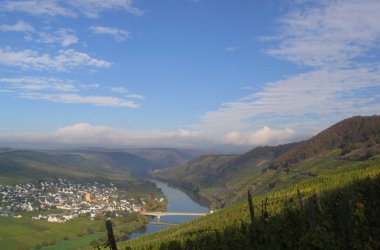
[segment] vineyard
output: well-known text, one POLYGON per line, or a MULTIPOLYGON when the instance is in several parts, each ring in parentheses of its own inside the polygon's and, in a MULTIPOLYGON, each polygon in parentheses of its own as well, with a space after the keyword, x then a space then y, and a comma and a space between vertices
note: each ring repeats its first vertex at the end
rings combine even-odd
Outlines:
POLYGON ((347 163, 328 173, 284 186, 279 190, 264 194, 253 198, 255 217, 252 225, 247 200, 241 201, 208 216, 144 237, 120 244, 120 249, 264 249, 380 249, 380 158, 373 158, 367 161, 347 163))

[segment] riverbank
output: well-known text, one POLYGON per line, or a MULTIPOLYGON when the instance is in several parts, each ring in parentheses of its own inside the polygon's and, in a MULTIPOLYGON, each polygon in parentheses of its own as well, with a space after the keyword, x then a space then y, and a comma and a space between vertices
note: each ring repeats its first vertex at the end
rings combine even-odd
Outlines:
POLYGON ((151 177, 158 181, 163 182, 174 188, 178 189, 185 193, 195 202, 202 205, 202 206, 206 206, 212 209, 218 208, 222 207, 223 201, 212 196, 201 192, 202 191, 200 187, 196 186, 192 183, 173 179, 165 178, 162 177, 153 173, 151 173, 151 177))
MULTIPOLYGON (((171 186, 167 183, 154 179, 148 180, 152 182, 159 188, 160 188, 166 197, 167 203, 166 211, 171 212, 183 212, 206 213, 209 211, 208 206, 201 203, 197 200, 192 197, 186 192, 176 187, 171 186)), ((147 223, 142 227, 138 230, 134 232, 130 235, 129 239, 132 239, 140 237, 170 228, 169 224, 181 224, 185 222, 199 217, 197 216, 177 216, 169 216, 161 217, 160 221, 168 223, 165 225, 160 225, 147 223)), ((157 218, 152 218, 151 222, 157 222, 157 218)))

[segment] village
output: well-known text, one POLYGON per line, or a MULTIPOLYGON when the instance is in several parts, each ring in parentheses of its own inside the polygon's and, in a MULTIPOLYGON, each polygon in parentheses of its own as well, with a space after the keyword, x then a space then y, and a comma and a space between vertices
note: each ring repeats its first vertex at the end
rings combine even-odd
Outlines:
MULTIPOLYGON (((137 198, 128 197, 127 193, 118 189, 112 182, 108 185, 95 182, 89 182, 79 183, 63 178, 57 178, 53 181, 45 181, 41 180, 36 183, 20 184, 14 186, 8 185, 0 185, 0 216, 21 218, 21 212, 32 212, 37 215, 30 217, 35 220, 45 220, 49 222, 53 222, 62 223, 80 216, 87 216, 92 220, 98 215, 110 215, 117 216, 127 212, 139 212, 144 210, 147 200, 141 197, 137 198)), ((163 198, 155 198, 156 203, 160 203, 165 202, 163 198)))

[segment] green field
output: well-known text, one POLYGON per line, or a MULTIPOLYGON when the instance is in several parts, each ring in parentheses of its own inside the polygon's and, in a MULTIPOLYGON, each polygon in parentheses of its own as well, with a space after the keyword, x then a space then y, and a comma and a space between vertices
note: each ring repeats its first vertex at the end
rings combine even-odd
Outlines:
POLYGON ((87 218, 80 218, 64 223, 51 223, 44 221, 31 220, 30 218, 25 217, 17 219, 15 218, 6 218, 0 218, 0 249, 15 249, 19 248, 32 249, 38 244, 43 245, 53 241, 58 242, 63 241, 65 236, 69 239, 76 239, 78 234, 85 233, 87 232, 87 228, 91 228, 97 231, 103 230, 103 222, 99 221, 92 221, 87 218))
POLYGON ((79 249, 87 249, 93 240, 97 240, 105 236, 105 232, 97 232, 99 233, 95 233, 81 237, 72 238, 72 239, 65 241, 63 241, 59 242, 52 246, 44 247, 40 248, 43 250, 58 250, 79 249))
MULTIPOLYGON (((65 223, 52 223, 44 221, 31 220, 28 216, 24 216, 19 219, 7 217, 0 217, 0 249, 67 249, 88 248, 93 240, 97 240, 106 237, 105 226, 105 222, 102 220, 91 220, 88 218, 79 218, 71 220, 65 223)), ((134 231, 143 226, 147 219, 139 216, 137 220, 126 223, 121 218, 113 218, 114 228, 114 232, 116 236, 121 236, 134 231)))

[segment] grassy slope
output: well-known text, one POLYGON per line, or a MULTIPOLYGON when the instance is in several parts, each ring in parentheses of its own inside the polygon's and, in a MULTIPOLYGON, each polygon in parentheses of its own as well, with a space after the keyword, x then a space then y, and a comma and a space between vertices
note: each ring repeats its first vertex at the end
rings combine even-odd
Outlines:
POLYGON ((105 236, 105 232, 98 232, 82 237, 78 237, 65 241, 61 241, 51 246, 40 248, 43 250, 59 250, 78 249, 84 249, 88 248, 88 247, 93 240, 97 240, 105 236))
MULTIPOLYGON (((296 191, 298 188, 305 197, 314 193, 322 194, 326 192, 330 192, 342 187, 349 185, 354 180, 363 179, 367 177, 375 177, 380 180, 380 157, 375 157, 366 161, 358 162, 351 162, 344 164, 338 161, 311 161, 306 164, 306 168, 311 171, 318 169, 322 175, 315 177, 310 176, 304 179, 290 178, 290 181, 284 183, 272 191, 254 198, 254 203, 258 205, 268 196, 269 202, 268 210, 271 214, 270 219, 283 214, 286 203, 281 202, 272 204, 270 201, 279 200, 289 200, 293 197, 295 201, 296 191)), ((171 241, 182 242, 191 241, 197 239, 195 242, 201 242, 204 236, 207 242, 208 235, 214 235, 216 231, 218 235, 222 235, 229 228, 239 231, 236 225, 246 225, 249 221, 249 214, 246 202, 238 202, 213 214, 207 216, 154 234, 125 243, 121 246, 127 245, 135 249, 158 249, 160 245, 164 245, 171 241)), ((260 206, 258 206, 256 212, 260 212, 260 206)), ((183 249, 181 248, 172 248, 175 249, 183 249)))
MULTIPOLYGON (((103 222, 99 221, 91 221, 88 219, 78 219, 70 221, 66 223, 50 223, 43 221, 36 221, 26 217, 18 219, 12 218, 0 218, 0 249, 16 249, 17 247, 32 248, 37 244, 41 244, 45 241, 52 240, 54 239, 56 242, 63 241, 64 236, 68 236, 69 239, 76 239, 78 233, 86 232, 87 227, 92 228, 97 231, 103 228, 103 222)), ((86 242, 87 246, 90 242, 90 241, 86 242)))
MULTIPOLYGON (((44 242, 51 242, 53 239, 57 244, 41 248, 44 249, 66 249, 87 248, 93 240, 106 237, 105 226, 104 221, 100 221, 96 220, 92 221, 87 218, 78 218, 65 223, 51 223, 44 221, 31 220, 27 215, 22 218, 0 218, 0 249, 14 249, 18 248, 33 249, 37 245, 43 246, 44 242), (87 227, 95 231, 91 234, 88 234, 87 227), (78 238, 78 234, 82 234, 84 235, 78 238), (65 235, 68 239, 64 240, 65 235)), ((115 233, 120 234, 122 232, 133 232, 144 225, 143 221, 133 221, 126 224, 119 224, 113 228, 115 233)), ((117 218, 112 219, 117 223, 117 218)))

